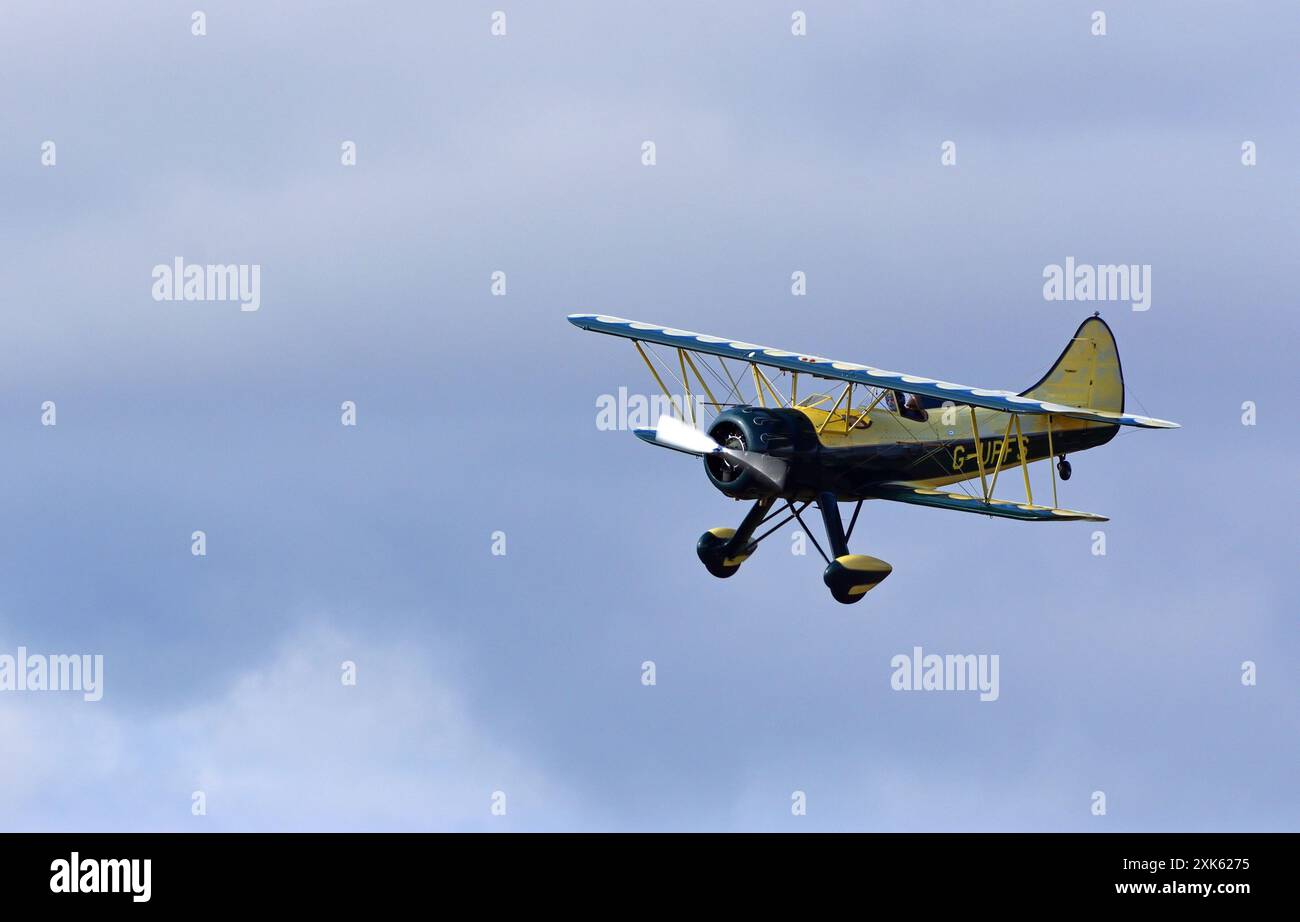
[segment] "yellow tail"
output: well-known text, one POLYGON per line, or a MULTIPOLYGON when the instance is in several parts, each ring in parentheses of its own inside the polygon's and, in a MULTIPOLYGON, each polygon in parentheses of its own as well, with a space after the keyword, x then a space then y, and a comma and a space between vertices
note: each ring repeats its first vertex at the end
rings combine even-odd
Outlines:
POLYGON ((1124 390, 1122 370, 1114 337, 1108 325, 1098 316, 1092 316, 1082 323, 1056 362, 1041 380, 1023 392, 1023 396, 1074 407, 1119 412, 1124 410, 1124 390))

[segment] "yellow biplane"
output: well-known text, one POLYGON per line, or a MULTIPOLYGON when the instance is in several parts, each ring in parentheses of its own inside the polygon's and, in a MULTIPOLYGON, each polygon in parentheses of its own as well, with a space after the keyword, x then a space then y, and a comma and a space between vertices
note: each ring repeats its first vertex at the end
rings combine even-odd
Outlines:
POLYGON ((697 555, 713 576, 732 577, 762 540, 793 519, 798 521, 826 562, 824 581, 837 601, 854 603, 893 571, 883 560, 849 553, 848 543, 865 499, 881 499, 1031 521, 1106 520, 1103 516, 1058 507, 1056 479, 1069 480, 1071 470, 1067 455, 1110 442, 1120 427, 1177 428, 1177 423, 1124 412, 1124 384, 1117 347, 1109 326, 1096 315, 1084 320, 1048 374, 1024 392, 984 389, 603 315, 575 314, 567 319, 580 328, 630 339, 672 408, 653 428, 634 430, 646 442, 703 458, 708 479, 726 496, 755 503, 737 528, 710 528, 697 542, 697 555), (1028 464, 1054 458, 1051 506, 1034 502, 1028 464), (1024 502, 993 497, 999 477, 1011 467, 1020 467, 1026 495, 1024 502), (830 551, 825 552, 801 517, 812 502, 820 511, 830 551), (839 502, 857 502, 846 531, 840 515, 839 502), (951 486, 979 478, 979 493, 954 491, 951 486), (681 389, 672 395, 665 377, 681 389), (815 388, 832 384, 827 394, 815 388), (671 350, 667 358, 654 347, 671 350))

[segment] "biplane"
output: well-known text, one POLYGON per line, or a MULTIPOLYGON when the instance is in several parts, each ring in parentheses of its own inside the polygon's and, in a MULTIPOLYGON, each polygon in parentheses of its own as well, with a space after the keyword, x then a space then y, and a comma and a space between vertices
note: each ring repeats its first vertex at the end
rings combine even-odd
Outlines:
POLYGON ((822 578, 837 602, 855 603, 893 571, 888 562, 850 552, 848 546, 865 499, 878 499, 1028 521, 1107 521, 1105 516, 1058 507, 1057 481, 1071 478, 1069 455, 1108 443, 1122 427, 1178 428, 1174 422, 1124 412, 1124 377, 1111 328, 1096 313, 1081 324, 1053 366, 1036 384, 1021 392, 980 388, 599 314, 573 314, 567 320, 582 329, 629 339, 668 402, 655 427, 634 430, 645 442, 702 458, 708 480, 726 496, 753 503, 737 528, 709 528, 697 542, 697 555, 710 574, 723 579, 733 576, 764 539, 792 520, 797 520, 826 563, 822 578), (1052 458, 1052 505, 1034 502, 1028 465, 1052 458), (994 498, 1000 475, 1017 466, 1024 480, 1025 501, 994 498), (829 549, 824 550, 802 517, 814 502, 820 513, 829 549), (840 503, 857 503, 845 529, 840 503), (664 379, 671 379, 682 391, 674 396, 664 379), (963 486, 978 479, 978 491, 963 486))

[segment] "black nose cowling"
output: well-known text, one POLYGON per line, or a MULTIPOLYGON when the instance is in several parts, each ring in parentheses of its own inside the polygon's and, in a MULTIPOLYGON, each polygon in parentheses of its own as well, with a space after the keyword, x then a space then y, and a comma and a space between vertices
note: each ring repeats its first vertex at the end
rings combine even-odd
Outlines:
MULTIPOLYGON (((814 443, 815 436, 804 415, 794 410, 748 406, 728 408, 718 416, 707 432, 719 445, 742 451, 771 454, 777 457, 788 459, 804 445, 810 434, 814 443)), ((712 455, 705 458, 706 471, 712 484, 726 495, 741 499, 755 499, 774 494, 773 486, 752 472, 721 455, 712 455)))

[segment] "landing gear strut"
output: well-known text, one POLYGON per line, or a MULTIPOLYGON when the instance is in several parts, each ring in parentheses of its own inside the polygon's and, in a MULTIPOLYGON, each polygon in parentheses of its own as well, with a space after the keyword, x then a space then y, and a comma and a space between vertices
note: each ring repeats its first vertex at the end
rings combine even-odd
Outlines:
POLYGON ((1072 467, 1070 463, 1066 458, 1065 454, 1060 454, 1057 465, 1057 469, 1061 479, 1066 482, 1070 479, 1072 472, 1072 467))
POLYGON ((836 601, 849 605, 860 600, 872 588, 888 576, 893 569, 888 563, 873 557, 850 554, 839 511, 838 500, 834 494, 828 492, 820 494, 817 501, 822 517, 833 559, 829 560, 822 578, 836 601))

